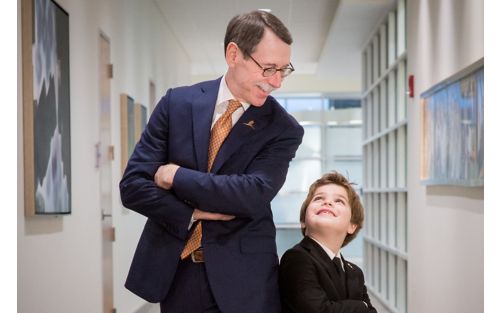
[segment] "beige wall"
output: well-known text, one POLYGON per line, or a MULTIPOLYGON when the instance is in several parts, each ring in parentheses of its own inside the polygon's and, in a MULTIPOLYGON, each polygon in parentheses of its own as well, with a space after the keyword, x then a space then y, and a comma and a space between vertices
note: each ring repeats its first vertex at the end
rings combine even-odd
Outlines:
POLYGON ((483 188, 471 188, 444 186, 424 187, 419 182, 420 121, 418 94, 484 56, 483 43, 483 0, 409 0, 407 5, 408 49, 408 74, 415 74, 415 98, 409 101, 408 108, 408 151, 409 225, 408 296, 410 313, 431 312, 483 312, 483 231, 484 203, 483 188))
MULTIPOLYGON (((120 145, 119 110, 119 94, 124 91, 141 103, 147 105, 149 101, 148 86, 150 79, 154 80, 158 99, 163 95, 167 87, 189 83, 191 78, 185 69, 190 67, 188 58, 174 38, 153 0, 133 1, 116 0, 100 1, 58 0, 59 4, 70 14, 70 64, 72 159, 72 214, 68 216, 25 218, 23 198, 22 93, 18 90, 18 291, 18 313, 52 313, 67 312, 78 313, 101 312, 102 304, 101 285, 101 217, 98 194, 99 173, 94 167, 94 146, 98 141, 98 45, 99 31, 103 31, 111 40, 111 59, 114 66, 114 76, 111 87, 112 141, 115 146, 116 158, 112 166, 113 186, 113 223, 116 228, 116 241, 113 248, 114 264, 115 306, 120 313, 135 312, 145 302, 124 289, 123 285, 131 258, 144 223, 143 217, 123 209, 119 198, 118 183, 121 175, 119 157, 120 145)), ((20 37, 20 10, 18 10, 18 52, 21 48, 20 37)), ((18 86, 22 83, 20 57, 18 59, 18 86)))

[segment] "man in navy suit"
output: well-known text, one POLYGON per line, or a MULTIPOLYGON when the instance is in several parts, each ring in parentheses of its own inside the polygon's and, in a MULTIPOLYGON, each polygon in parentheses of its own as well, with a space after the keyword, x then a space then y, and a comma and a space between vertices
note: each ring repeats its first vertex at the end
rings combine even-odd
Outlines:
POLYGON ((225 37, 225 54, 228 70, 222 78, 186 87, 170 89, 158 104, 129 161, 120 185, 121 196, 124 206, 148 217, 125 284, 128 289, 150 302, 160 302, 162 313, 177 312, 277 313, 281 311, 278 284, 278 261, 275 239, 276 231, 272 216, 270 203, 285 181, 289 164, 302 140, 303 128, 270 95, 294 69, 290 62, 292 38, 288 30, 276 16, 262 11, 255 11, 235 16, 228 25, 225 37), (233 100, 238 101, 237 108, 230 116, 230 131, 209 166, 209 147, 211 143, 211 133, 219 119, 223 118, 233 100), (197 227, 201 229, 201 247, 181 258, 195 234, 197 227))

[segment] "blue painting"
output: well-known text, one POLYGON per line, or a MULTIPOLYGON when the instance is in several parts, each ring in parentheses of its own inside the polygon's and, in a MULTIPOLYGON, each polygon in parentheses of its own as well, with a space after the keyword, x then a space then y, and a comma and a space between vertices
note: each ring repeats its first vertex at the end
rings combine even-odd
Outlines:
POLYGON ((449 185, 480 186, 484 185, 484 70, 483 61, 481 60, 427 91, 421 95, 422 132, 421 181, 427 185, 449 185))

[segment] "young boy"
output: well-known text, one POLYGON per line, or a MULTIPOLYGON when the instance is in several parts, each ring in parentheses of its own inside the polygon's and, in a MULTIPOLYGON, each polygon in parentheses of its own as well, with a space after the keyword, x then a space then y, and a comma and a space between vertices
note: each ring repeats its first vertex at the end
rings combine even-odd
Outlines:
POLYGON ((358 266, 345 260, 340 253, 340 248, 348 244, 357 234, 362 227, 364 216, 363 207, 357 194, 347 179, 336 171, 324 175, 310 186, 308 195, 301 207, 300 220, 304 239, 283 255, 279 270, 279 278, 281 298, 283 312, 305 313, 362 312, 376 313, 376 309, 371 305, 365 285, 363 273, 358 266))

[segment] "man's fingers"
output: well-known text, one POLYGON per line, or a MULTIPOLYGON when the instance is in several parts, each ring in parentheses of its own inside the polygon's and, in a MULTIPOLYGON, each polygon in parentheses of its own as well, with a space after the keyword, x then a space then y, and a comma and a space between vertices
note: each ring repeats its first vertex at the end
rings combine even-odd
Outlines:
POLYGON ((167 190, 171 189, 172 185, 168 181, 169 175, 171 175, 171 173, 169 173, 169 164, 165 165, 163 165, 158 168, 154 176, 154 181, 156 185, 162 188, 167 190))
POLYGON ((231 220, 235 218, 235 216, 229 215, 227 215, 221 214, 221 220, 227 221, 231 220))

